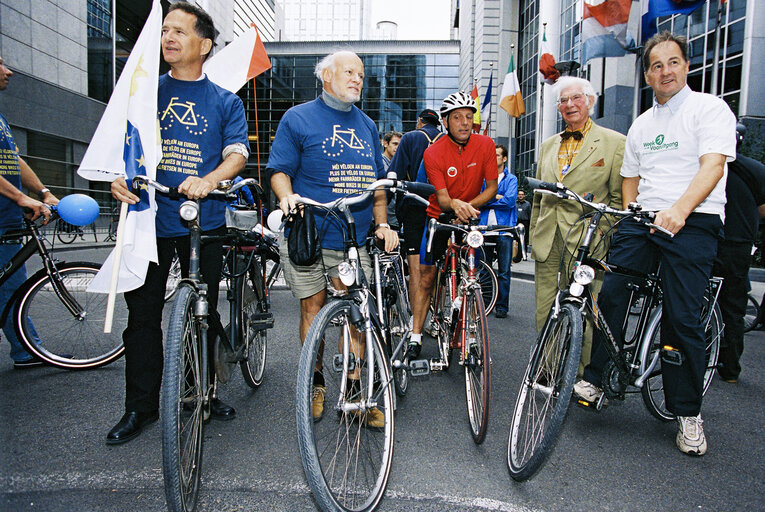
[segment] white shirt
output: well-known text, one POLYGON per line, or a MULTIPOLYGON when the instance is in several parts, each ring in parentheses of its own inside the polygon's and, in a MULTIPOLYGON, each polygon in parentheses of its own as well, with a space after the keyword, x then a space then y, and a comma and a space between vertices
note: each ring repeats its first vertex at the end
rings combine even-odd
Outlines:
MULTIPOLYGON (((736 142, 736 118, 726 103, 721 99, 705 93, 694 92, 687 85, 663 105, 654 102, 654 106, 638 117, 628 132, 623 163, 620 173, 623 177, 640 177, 637 200, 645 210, 658 211, 670 208, 686 191, 699 169, 699 158, 706 154, 714 153, 726 155, 726 162, 735 160, 736 142)), ((724 219, 725 191, 727 162, 724 166, 724 174, 708 197, 696 208, 695 212, 717 214, 724 219)))

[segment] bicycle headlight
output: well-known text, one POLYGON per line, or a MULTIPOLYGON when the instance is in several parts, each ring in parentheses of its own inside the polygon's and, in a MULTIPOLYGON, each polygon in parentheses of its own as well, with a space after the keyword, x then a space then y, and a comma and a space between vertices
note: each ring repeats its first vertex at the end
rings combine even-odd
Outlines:
POLYGON ((342 261, 338 266, 338 271, 339 277, 342 283, 346 286, 351 286, 355 281, 355 273, 353 268, 351 264, 346 261, 342 261))
POLYGON ((199 213, 198 209, 198 205, 193 201, 185 201, 180 207, 179 212, 182 219, 189 222, 193 221, 197 218, 199 213))
POLYGON ((585 285, 590 284, 594 280, 595 276, 595 272, 593 268, 587 265, 579 265, 574 271, 573 277, 575 282, 581 285, 585 285))
POLYGON ((468 245, 474 248, 478 248, 482 246, 484 242, 484 237, 482 233, 478 231, 469 231, 466 237, 466 241, 468 245))

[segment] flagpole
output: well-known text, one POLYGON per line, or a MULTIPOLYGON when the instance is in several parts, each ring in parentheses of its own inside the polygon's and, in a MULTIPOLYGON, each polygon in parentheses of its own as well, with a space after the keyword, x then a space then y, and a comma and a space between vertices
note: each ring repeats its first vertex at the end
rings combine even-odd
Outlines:
POLYGON ((637 32, 640 42, 637 46, 637 49, 635 53, 636 62, 635 63, 635 76, 633 100, 632 122, 635 121, 640 113, 640 108, 639 104, 640 96, 641 74, 642 65, 641 64, 643 47, 642 34, 642 16, 638 16, 638 28, 637 32))
POLYGON ((711 86, 711 94, 718 96, 719 56, 720 39, 721 27, 722 9, 723 1, 717 0, 718 7, 717 10, 717 14, 715 34, 715 46, 713 64, 713 68, 711 86))
POLYGON ((124 235, 124 227, 128 209, 128 202, 122 202, 121 205, 116 237, 115 248, 113 252, 113 260, 112 271, 105 315, 104 328, 104 333, 107 334, 111 333, 113 321, 113 315, 115 306, 117 289, 122 252, 122 248, 124 235))

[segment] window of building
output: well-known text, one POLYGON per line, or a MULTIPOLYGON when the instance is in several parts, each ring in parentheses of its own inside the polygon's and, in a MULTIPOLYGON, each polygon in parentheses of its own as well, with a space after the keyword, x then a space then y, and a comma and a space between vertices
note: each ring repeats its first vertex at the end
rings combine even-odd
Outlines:
POLYGON ((538 44, 540 35, 538 31, 539 23, 539 5, 538 0, 533 0, 521 4, 520 13, 520 30, 518 64, 518 76, 526 112, 516 123, 516 137, 511 143, 515 145, 513 153, 515 157, 513 168, 521 175, 530 175, 534 173, 536 157, 537 137, 537 128, 536 123, 537 109, 536 100, 538 84, 538 44))
POLYGON ((58 196, 62 198, 61 190, 69 190, 73 183, 73 174, 76 167, 72 159, 72 141, 33 131, 27 131, 27 154, 22 156, 45 185, 53 190, 58 196))

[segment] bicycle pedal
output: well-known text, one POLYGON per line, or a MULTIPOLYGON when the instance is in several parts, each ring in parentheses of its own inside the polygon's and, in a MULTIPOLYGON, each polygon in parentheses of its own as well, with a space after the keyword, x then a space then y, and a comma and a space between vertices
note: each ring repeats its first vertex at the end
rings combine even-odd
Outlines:
MULTIPOLYGON (((337 373, 341 373, 343 370, 343 354, 336 354, 333 358, 333 370, 337 373)), ((349 353, 348 366, 348 372, 354 371, 356 367, 356 359, 353 353, 349 353)))
POLYGON ((585 408, 590 409, 596 412, 600 412, 601 410, 609 405, 609 401, 605 396, 605 394, 601 395, 598 400, 594 401, 589 401, 579 396, 574 392, 572 398, 573 398, 577 404, 585 408))
POLYGON ((251 313, 249 317, 252 327, 256 330, 264 330, 268 329, 273 328, 274 324, 274 318, 272 312, 266 312, 264 313, 251 313))
POLYGON ((409 372, 412 377, 425 377, 429 376, 431 370, 429 362, 425 359, 421 359, 417 360, 411 360, 409 363, 409 372))
POLYGON ((430 360, 429 365, 431 371, 440 371, 446 368, 448 368, 448 364, 439 359, 434 359, 430 360))

